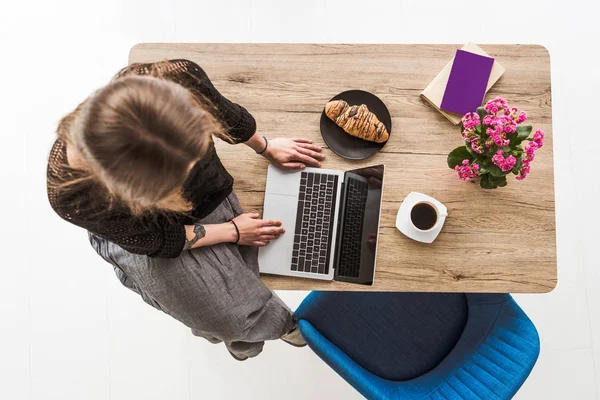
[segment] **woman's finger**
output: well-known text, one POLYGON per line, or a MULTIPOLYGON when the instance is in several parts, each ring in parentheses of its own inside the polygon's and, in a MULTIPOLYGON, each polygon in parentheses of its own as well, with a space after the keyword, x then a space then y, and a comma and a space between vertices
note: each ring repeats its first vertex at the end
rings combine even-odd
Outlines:
POLYGON ((293 138, 292 140, 297 143, 308 143, 308 144, 312 143, 312 140, 304 138, 293 138))
POLYGON ((257 213, 249 213, 248 216, 253 219, 257 219, 261 216, 257 213))
POLYGON ((260 241, 269 241, 278 239, 281 236, 277 235, 264 235, 259 238, 260 241))
POLYGON ((295 157, 294 158, 298 161, 300 161, 307 165, 311 165, 316 167, 320 167, 320 162, 317 160, 313 158, 303 154, 299 152, 297 152, 295 157))
POLYGON ((298 143, 297 146, 301 147, 318 152, 321 152, 322 150, 323 149, 319 146, 311 144, 303 143, 298 143))
POLYGON ((265 228, 261 228, 260 234, 263 235, 279 235, 285 233, 285 229, 281 227, 263 227, 265 228))
POLYGON ((252 242, 253 247, 254 246, 263 247, 269 244, 269 242, 267 241, 256 241, 252 242))
POLYGON ((290 169, 301 169, 305 168, 305 165, 303 163, 295 162, 287 162, 280 164, 284 167, 290 169))
POLYGON ((325 159, 325 155, 308 149, 300 147, 298 147, 297 151, 301 153, 309 156, 317 160, 323 160, 325 159))
POLYGON ((277 220, 262 220, 260 226, 261 228, 264 227, 274 226, 277 227, 282 225, 282 222, 277 220))

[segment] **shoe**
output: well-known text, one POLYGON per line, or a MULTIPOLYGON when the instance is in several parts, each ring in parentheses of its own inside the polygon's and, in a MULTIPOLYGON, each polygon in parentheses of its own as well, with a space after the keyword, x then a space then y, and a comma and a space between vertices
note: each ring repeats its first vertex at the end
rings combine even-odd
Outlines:
POLYGON ((281 340, 293 346, 298 347, 305 347, 307 344, 302 336, 298 327, 297 327, 285 335, 281 337, 281 340))
POLYGON ((229 352, 232 356, 232 357, 238 361, 244 361, 248 359, 249 357, 243 354, 236 353, 229 351, 229 352))

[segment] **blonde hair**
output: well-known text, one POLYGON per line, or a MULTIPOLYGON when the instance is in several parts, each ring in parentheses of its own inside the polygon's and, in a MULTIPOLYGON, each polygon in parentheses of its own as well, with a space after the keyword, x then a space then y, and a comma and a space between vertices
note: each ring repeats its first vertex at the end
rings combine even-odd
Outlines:
POLYGON ((121 72, 110 84, 99 90, 83 103, 68 130, 63 133, 64 139, 81 154, 89 167, 84 175, 73 181, 63 183, 63 189, 81 182, 94 181, 101 183, 107 190, 111 204, 117 201, 127 206, 134 215, 157 210, 184 212, 191 210, 191 204, 183 195, 183 185, 192 165, 204 155, 213 135, 223 135, 223 128, 208 110, 212 107, 209 103, 202 104, 189 90, 178 84, 156 76, 140 76, 121 72))

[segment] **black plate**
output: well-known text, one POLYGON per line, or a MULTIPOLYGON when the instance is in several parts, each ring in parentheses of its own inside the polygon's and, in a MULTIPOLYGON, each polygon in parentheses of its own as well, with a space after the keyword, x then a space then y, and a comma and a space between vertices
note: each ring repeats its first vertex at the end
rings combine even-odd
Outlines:
MULTIPOLYGON (((375 154, 381 150, 387 142, 377 143, 364 140, 350 135, 328 118, 323 110, 320 122, 320 128, 323 139, 329 148, 338 155, 347 159, 356 160, 360 160, 365 159, 375 154)), ((341 93, 332 98, 330 101, 337 100, 345 100, 350 106, 364 104, 368 107, 369 111, 373 112, 384 125, 391 137, 391 116, 385 104, 376 96, 368 92, 360 90, 350 90, 341 93)))

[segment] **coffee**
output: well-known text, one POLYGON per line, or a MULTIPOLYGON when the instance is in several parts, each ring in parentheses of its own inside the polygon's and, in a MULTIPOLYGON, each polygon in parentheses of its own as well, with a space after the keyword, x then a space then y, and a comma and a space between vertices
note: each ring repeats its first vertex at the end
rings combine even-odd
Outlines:
POLYGON ((415 205, 412 209, 410 214, 412 223, 419 229, 424 231, 433 228, 436 223, 438 218, 436 210, 433 206, 428 203, 420 202, 415 205))

